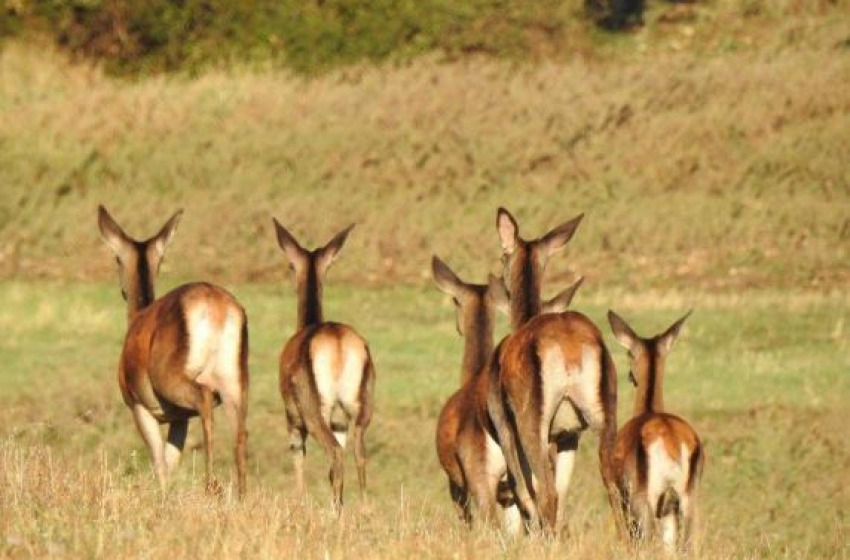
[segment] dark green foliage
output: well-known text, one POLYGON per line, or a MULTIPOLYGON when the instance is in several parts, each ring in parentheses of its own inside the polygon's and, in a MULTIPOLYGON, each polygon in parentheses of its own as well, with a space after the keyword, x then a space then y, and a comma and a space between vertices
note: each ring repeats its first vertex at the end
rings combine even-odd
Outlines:
POLYGON ((34 0, 0 13, 0 38, 35 30, 47 33, 57 45, 79 56, 102 61, 111 73, 132 74, 178 70, 193 72, 232 61, 285 65, 306 73, 316 73, 343 64, 362 61, 402 60, 434 50, 449 56, 478 52, 517 58, 541 50, 552 50, 539 43, 557 44, 565 19, 573 15, 564 9, 565 2, 553 0, 465 0, 251 0, 236 2, 227 0, 34 0))

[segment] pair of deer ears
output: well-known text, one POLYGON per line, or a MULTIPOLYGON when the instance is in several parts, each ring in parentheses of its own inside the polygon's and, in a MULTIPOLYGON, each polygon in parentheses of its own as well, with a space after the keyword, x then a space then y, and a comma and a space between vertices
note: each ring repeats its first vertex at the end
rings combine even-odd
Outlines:
MULTIPOLYGON (((542 247, 547 257, 553 253, 563 248, 572 237, 584 217, 583 213, 572 219, 554 228, 541 238, 530 242, 538 244, 542 247)), ((500 207, 497 212, 497 228, 504 255, 512 255, 518 245, 526 242, 520 237, 518 223, 506 208, 500 207)))
POLYGON ((656 346, 664 356, 669 352, 678 336, 685 321, 691 315, 692 310, 688 311, 685 315, 671 325, 667 330, 651 339, 642 338, 618 315, 614 311, 608 310, 608 319, 616 340, 619 344, 628 350, 634 357, 640 354, 648 343, 654 342, 656 346))
POLYGON ((355 224, 350 225, 338 233, 325 245, 311 252, 303 248, 289 231, 279 223, 277 219, 273 218, 279 245, 290 262, 296 268, 304 266, 310 260, 311 256, 315 259, 320 272, 324 272, 335 260, 340 250, 344 244, 350 231, 354 228, 355 224))
MULTIPOLYGON (((126 259, 127 252, 139 244, 153 247, 161 259, 176 230, 183 213, 182 209, 178 210, 164 225, 156 235, 144 241, 139 242, 128 235, 112 217, 103 205, 98 205, 98 224, 101 235, 106 244, 116 255, 121 260, 126 259)), ((294 265, 303 261, 309 254, 277 220, 273 219, 279 244, 288 258, 294 265)), ((332 238, 326 245, 312 252, 317 257, 320 268, 325 269, 334 261, 339 251, 344 244, 354 224, 351 224, 332 238)))
POLYGON ((101 235, 106 244, 116 255, 120 261, 126 258, 128 251, 140 244, 153 247, 160 259, 164 256, 165 250, 171 240, 183 213, 182 209, 178 210, 163 226, 157 234, 146 240, 139 242, 129 236, 110 215, 103 205, 98 205, 98 224, 101 235))
POLYGON ((432 274, 435 282, 439 289, 445 293, 452 296, 457 301, 462 300, 465 296, 470 295, 475 293, 477 287, 486 287, 494 301, 497 308, 507 307, 509 299, 508 293, 501 279, 491 274, 488 275, 488 284, 485 286, 480 286, 462 281, 438 256, 432 256, 432 274))
MULTIPOLYGON (((435 283, 444 292, 459 300, 474 290, 474 285, 462 281, 438 256, 432 256, 432 272, 435 283)), ((542 313, 556 313, 565 311, 569 306, 576 292, 585 279, 581 276, 574 284, 551 299, 543 303, 542 313)), ((502 279, 489 273, 487 286, 497 308, 504 312, 509 311, 510 297, 502 279)))

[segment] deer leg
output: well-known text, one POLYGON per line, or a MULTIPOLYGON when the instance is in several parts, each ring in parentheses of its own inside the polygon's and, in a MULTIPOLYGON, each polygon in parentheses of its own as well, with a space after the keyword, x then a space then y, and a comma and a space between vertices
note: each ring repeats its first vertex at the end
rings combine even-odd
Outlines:
POLYGON ((540 520, 539 511, 529 488, 532 479, 520 457, 519 443, 515 431, 514 417, 507 404, 499 384, 498 370, 493 368, 488 373, 490 377, 490 385, 487 397, 487 407, 489 416, 498 436, 498 442, 502 449, 509 476, 509 481, 512 486, 517 501, 527 519, 527 523, 531 527, 539 526, 540 520))
POLYGON ((338 442, 329 424, 331 409, 331 404, 321 403, 319 397, 311 391, 311 384, 301 383, 296 385, 296 400, 301 417, 308 431, 316 440, 325 451, 331 462, 329 477, 333 493, 333 499, 332 506, 337 514, 341 513, 344 479, 344 458, 343 449, 338 442))
POLYGON ((365 427, 356 423, 353 430, 354 448, 355 459, 358 475, 358 481, 362 500, 366 498, 367 481, 366 476, 366 464, 367 460, 365 446, 365 427))
POLYGON ((306 450, 306 442, 307 430, 305 426, 290 422, 288 430, 289 432, 289 449, 292 454, 294 471, 296 482, 296 489, 299 499, 304 499, 306 496, 306 485, 304 469, 306 450))
POLYGON ((248 393, 249 385, 248 352, 248 328, 247 321, 243 321, 240 338, 240 351, 236 366, 239 375, 227 375, 224 371, 222 377, 231 381, 224 386, 220 387, 219 391, 234 439, 234 458, 237 471, 238 490, 239 500, 244 499, 247 489, 247 441, 248 437, 247 426, 248 393))
POLYGON ((213 453, 213 413, 214 399, 213 390, 201 385, 200 390, 201 396, 199 410, 199 414, 201 419, 204 439, 206 491, 210 494, 219 495, 222 490, 219 484, 214 478, 212 473, 213 453))
POLYGON ((353 415, 355 419, 353 434, 355 459, 357 467, 359 485, 362 499, 366 497, 366 465, 367 459, 365 445, 365 432, 371 421, 373 405, 372 397, 375 375, 373 364, 370 359, 365 368, 362 386, 359 396, 359 406, 353 415))
POLYGON ((510 487, 507 478, 504 477, 498 481, 497 490, 497 502, 502 514, 502 525, 505 531, 509 535, 514 536, 519 534, 522 528, 522 516, 520 511, 514 494, 510 487))
POLYGON ((654 527, 652 510, 649 505, 647 493, 644 491, 633 494, 629 503, 629 532, 633 543, 637 543, 646 540, 649 535, 651 535, 654 527))
POLYGON ((234 456, 237 472, 238 495, 241 500, 245 497, 247 485, 247 467, 246 463, 247 445, 247 403, 241 388, 225 391, 221 396, 225 413, 234 436, 234 456))
POLYGON ((333 504, 334 511, 338 514, 340 514, 343 503, 344 471, 344 458, 343 449, 338 443, 334 437, 332 432, 328 426, 321 422, 312 429, 308 422, 308 428, 313 435, 325 450, 331 462, 331 467, 329 473, 329 480, 332 487, 333 495, 333 504))
POLYGON ((469 506, 469 494, 463 486, 450 479, 449 482, 449 488, 450 496, 457 510, 459 517, 467 524, 471 524, 472 518, 469 506))
POLYGON ((163 455, 163 445, 162 436, 158 422, 147 408, 142 405, 137 403, 132 406, 132 412, 135 423, 139 432, 146 443, 151 453, 155 472, 161 488, 164 493, 166 488, 167 472, 163 455))
POLYGON ((694 534, 697 516, 695 496, 694 491, 690 495, 683 493, 680 498, 681 526, 681 537, 680 546, 683 551, 692 551, 695 549, 694 534))
POLYGON ((542 520, 545 532, 552 531, 555 526, 557 505, 551 463, 548 453, 548 441, 544 441, 541 427, 544 423, 539 412, 532 407, 526 408, 526 414, 516 416, 518 438, 533 476, 533 480, 537 485, 535 486, 536 500, 542 520))
POLYGON ((186 440, 188 428, 188 419, 174 420, 170 423, 164 448, 164 460, 166 475, 170 476, 178 465, 186 440))
POLYGON ((459 441, 460 448, 459 458, 468 491, 475 504, 476 518, 482 526, 486 526, 496 520, 496 499, 499 476, 493 477, 487 470, 487 464, 486 451, 476 447, 474 438, 467 437, 459 441))
POLYGON ((575 463, 575 458, 580 435, 576 432, 566 432, 558 435, 554 443, 556 453, 554 462, 555 486, 557 497, 557 509, 555 531, 559 532, 566 526, 567 494, 575 463))

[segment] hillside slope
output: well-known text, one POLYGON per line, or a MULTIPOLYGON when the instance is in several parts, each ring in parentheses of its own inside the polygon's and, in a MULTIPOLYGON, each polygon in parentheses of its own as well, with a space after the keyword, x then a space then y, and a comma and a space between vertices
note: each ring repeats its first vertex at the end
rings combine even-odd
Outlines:
POLYGON ((429 255, 436 252, 467 275, 498 269, 498 245, 494 224, 496 208, 502 204, 516 213, 525 235, 534 236, 583 211, 587 215, 566 256, 552 261, 551 277, 566 280, 571 273, 583 273, 597 285, 735 289, 751 286, 842 287, 850 281, 850 44, 848 26, 829 18, 802 21, 800 36, 767 40, 743 49, 709 55, 646 36, 646 48, 617 63, 583 60, 520 65, 473 58, 447 64, 424 58, 405 66, 351 67, 309 81, 283 72, 214 71, 197 78, 159 77, 130 82, 109 80, 97 69, 71 64, 52 51, 19 44, 7 45, 0 58, 0 274, 5 277, 102 278, 114 274, 112 261, 97 236, 95 208, 102 201, 135 235, 150 234, 179 206, 187 210, 165 266, 177 277, 249 281, 282 279, 285 267, 270 226, 273 215, 310 243, 322 242, 349 221, 358 223, 334 278, 363 284, 418 283, 428 278, 429 255))

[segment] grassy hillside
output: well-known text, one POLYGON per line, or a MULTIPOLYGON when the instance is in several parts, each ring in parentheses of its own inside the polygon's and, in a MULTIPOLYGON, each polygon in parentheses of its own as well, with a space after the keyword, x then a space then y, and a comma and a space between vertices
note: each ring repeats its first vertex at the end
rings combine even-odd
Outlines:
POLYGON ((844 287, 850 279, 850 167, 850 62, 847 21, 813 17, 799 22, 801 34, 781 38, 763 36, 758 45, 717 55, 700 54, 656 39, 654 28, 633 39, 645 47, 623 63, 580 61, 518 65, 473 58, 446 65, 425 59, 403 67, 351 67, 310 81, 282 72, 215 71, 198 78, 158 77, 129 83, 109 80, 96 68, 72 65, 52 51, 10 43, 0 56, 0 276, 112 279, 113 264, 95 231, 95 207, 102 202, 136 235, 149 235, 179 206, 187 210, 166 264, 170 275, 228 280, 281 280, 285 268, 270 226, 273 214, 309 243, 323 242, 350 221, 359 224, 334 275, 339 281, 373 284, 425 282, 430 254, 437 253, 466 270, 496 269, 495 209, 502 204, 516 213, 524 234, 534 236, 581 212, 588 214, 565 258, 553 264, 549 275, 559 283, 575 272, 589 276, 591 286, 636 288, 697 286, 707 290, 764 286, 821 288, 844 287))

